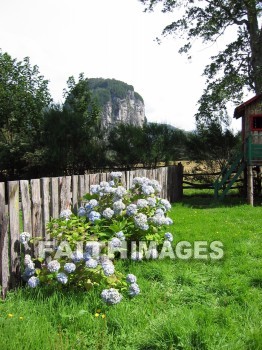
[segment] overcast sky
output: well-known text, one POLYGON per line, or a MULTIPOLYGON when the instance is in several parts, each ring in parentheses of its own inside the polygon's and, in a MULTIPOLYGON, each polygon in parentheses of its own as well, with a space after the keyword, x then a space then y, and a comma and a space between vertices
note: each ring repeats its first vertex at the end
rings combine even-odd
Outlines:
MULTIPOLYGON (((206 49, 199 43, 195 43, 191 61, 177 53, 181 43, 171 37, 163 40, 162 44, 158 45, 154 39, 161 34, 162 28, 172 21, 172 14, 162 14, 160 8, 153 13, 144 13, 142 4, 135 0, 0 0, 0 48, 19 60, 29 55, 31 64, 38 65, 42 75, 50 81, 49 86, 51 94, 56 102, 62 102, 62 92, 65 87, 68 77, 72 75, 78 77, 79 73, 83 72, 87 78, 101 77, 118 79, 134 86, 135 90, 144 98, 146 115, 149 121, 165 122, 186 130, 191 130, 195 128, 194 114, 197 110, 196 104, 204 87, 204 79, 201 75, 204 67, 208 62, 208 58, 218 50, 224 48, 216 44, 206 49)), ((234 128, 240 129, 240 121, 234 121, 234 128)))

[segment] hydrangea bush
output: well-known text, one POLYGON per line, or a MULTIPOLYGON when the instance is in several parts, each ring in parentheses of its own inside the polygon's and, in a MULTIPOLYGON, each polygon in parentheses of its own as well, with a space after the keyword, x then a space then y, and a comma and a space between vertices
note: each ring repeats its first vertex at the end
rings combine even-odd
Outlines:
MULTIPOLYGON (((77 215, 73 214, 69 209, 62 211, 59 219, 53 219, 48 225, 48 231, 50 238, 55 240, 55 248, 51 255, 51 261, 32 259, 30 255, 25 254, 23 277, 29 286, 34 288, 41 284, 53 286, 60 288, 74 288, 88 290, 95 287, 100 288, 103 301, 110 305, 120 302, 124 294, 134 297, 140 293, 140 289, 137 283, 136 275, 128 274, 126 278, 120 273, 116 271, 113 261, 123 252, 132 260, 139 261, 143 259, 143 253, 132 249, 131 242, 155 242, 155 246, 149 250, 147 257, 154 259, 158 257, 156 245, 173 242, 173 235, 166 228, 173 223, 167 214, 171 207, 168 201, 159 197, 162 188, 157 181, 142 177, 134 178, 131 188, 127 191, 121 184, 121 172, 112 172, 110 181, 90 186, 90 193, 83 197, 82 205, 79 209, 77 215)), ((28 245, 31 236, 24 232, 19 236, 22 244, 28 245)))

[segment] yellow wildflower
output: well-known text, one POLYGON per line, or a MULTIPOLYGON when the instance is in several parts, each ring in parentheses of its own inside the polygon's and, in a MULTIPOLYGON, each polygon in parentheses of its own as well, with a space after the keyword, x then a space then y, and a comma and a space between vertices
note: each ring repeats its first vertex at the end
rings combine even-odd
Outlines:
POLYGON ((99 317, 99 313, 95 313, 95 317, 99 317))
POLYGON ((14 315, 10 313, 8 315, 9 318, 12 318, 14 315))
POLYGON ((103 319, 107 317, 106 316, 105 314, 101 314, 103 315, 101 316, 103 319))

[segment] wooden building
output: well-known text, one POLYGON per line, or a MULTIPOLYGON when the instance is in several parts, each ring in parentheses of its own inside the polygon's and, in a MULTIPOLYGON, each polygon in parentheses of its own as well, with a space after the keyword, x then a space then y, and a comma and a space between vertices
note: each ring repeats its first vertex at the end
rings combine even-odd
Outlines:
POLYGON ((235 119, 242 118, 242 150, 243 160, 246 166, 247 172, 247 186, 248 202, 253 206, 253 171, 255 167, 257 171, 260 171, 262 164, 262 94, 260 94, 255 96, 247 101, 243 103, 235 109, 234 114, 235 119))

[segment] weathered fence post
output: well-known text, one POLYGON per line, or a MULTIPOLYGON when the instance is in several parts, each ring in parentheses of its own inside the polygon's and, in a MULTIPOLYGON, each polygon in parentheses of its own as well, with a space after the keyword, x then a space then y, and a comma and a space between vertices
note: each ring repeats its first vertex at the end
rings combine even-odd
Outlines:
POLYGON ((176 165, 168 167, 167 183, 168 189, 167 187, 168 198, 170 202, 177 202, 182 200, 183 196, 183 166, 180 162, 178 165, 176 165))
POLYGON ((10 283, 9 256, 9 246, 8 223, 8 217, 5 211, 5 183, 0 183, 0 283, 2 287, 1 294, 2 298, 4 299, 10 283))
POLYGON ((10 251, 11 267, 11 283, 13 289, 17 286, 20 279, 20 233, 19 210, 19 181, 10 181, 8 184, 8 194, 9 216, 10 243, 11 247, 10 251))

